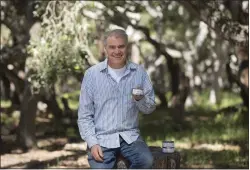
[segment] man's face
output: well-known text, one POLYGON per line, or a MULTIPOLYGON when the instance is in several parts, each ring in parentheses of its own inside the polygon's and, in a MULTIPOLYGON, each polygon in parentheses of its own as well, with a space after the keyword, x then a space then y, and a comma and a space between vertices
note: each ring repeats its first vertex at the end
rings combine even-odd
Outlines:
POLYGON ((114 35, 107 38, 107 42, 106 47, 105 47, 108 58, 108 63, 110 67, 115 68, 121 68, 126 64, 127 50, 127 46, 125 41, 124 38, 117 36, 114 35))

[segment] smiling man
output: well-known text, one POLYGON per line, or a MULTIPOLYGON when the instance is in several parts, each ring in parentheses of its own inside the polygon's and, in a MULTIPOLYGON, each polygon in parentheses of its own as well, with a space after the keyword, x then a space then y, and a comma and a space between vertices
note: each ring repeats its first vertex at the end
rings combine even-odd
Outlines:
POLYGON ((91 168, 106 168, 110 169, 114 167, 117 155, 122 154, 130 163, 130 168, 152 168, 153 159, 148 147, 141 137, 138 128, 138 115, 139 111, 148 114, 154 111, 155 107, 155 100, 154 93, 150 79, 145 70, 140 66, 129 61, 127 57, 127 51, 128 37, 125 31, 121 29, 116 29, 107 33, 104 40, 104 44, 105 52, 107 56, 106 60, 88 69, 85 73, 81 88, 78 115, 78 126, 82 139, 86 141, 90 150, 88 153, 88 160, 91 168), (135 89, 142 93, 134 94, 131 92, 135 89))

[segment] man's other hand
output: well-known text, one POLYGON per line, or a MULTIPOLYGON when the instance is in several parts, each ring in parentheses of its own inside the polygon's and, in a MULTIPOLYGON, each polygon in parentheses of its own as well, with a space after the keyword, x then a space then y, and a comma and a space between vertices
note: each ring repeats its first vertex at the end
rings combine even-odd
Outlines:
POLYGON ((102 150, 100 146, 100 145, 97 144, 91 147, 91 153, 95 160, 101 162, 103 162, 103 156, 104 158, 102 150))

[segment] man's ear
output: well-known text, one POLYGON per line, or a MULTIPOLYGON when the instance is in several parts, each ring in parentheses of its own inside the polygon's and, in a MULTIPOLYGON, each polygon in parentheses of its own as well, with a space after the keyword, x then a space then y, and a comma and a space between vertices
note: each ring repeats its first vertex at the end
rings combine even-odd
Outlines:
POLYGON ((105 47, 104 48, 105 55, 107 55, 107 51, 105 47))

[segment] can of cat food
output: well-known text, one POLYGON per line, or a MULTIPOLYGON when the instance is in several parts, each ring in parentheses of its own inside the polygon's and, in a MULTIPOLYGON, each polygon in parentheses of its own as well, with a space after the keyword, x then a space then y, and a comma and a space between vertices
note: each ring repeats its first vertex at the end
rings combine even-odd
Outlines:
POLYGON ((163 141, 162 144, 162 152, 165 153, 173 153, 175 149, 174 142, 175 141, 163 141))

